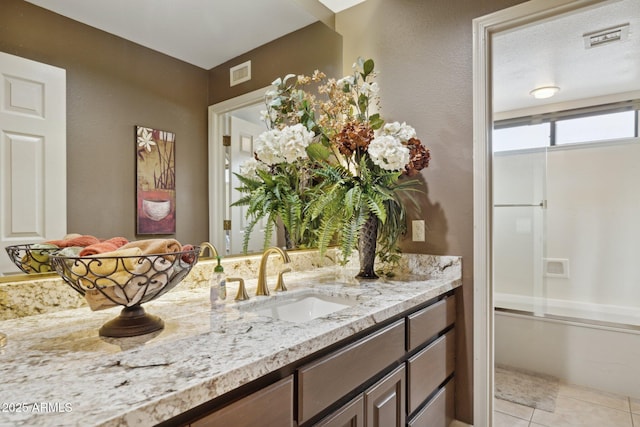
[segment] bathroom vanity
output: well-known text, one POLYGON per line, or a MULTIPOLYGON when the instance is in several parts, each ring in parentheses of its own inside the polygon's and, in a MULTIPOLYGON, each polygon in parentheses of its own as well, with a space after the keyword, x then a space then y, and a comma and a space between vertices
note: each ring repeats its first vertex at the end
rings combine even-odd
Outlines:
MULTIPOLYGON (((212 266, 199 262, 185 282, 156 301, 145 304, 145 309, 165 320, 165 329, 155 334, 123 339, 98 337, 99 326, 119 312, 115 309, 93 312, 83 307, 1 321, 0 329, 8 335, 8 344, 0 353, 0 401, 14 406, 0 409, 0 425, 98 425, 287 426, 339 426, 444 425, 453 415, 456 289, 461 283, 461 258, 405 254, 402 271, 395 278, 359 282, 352 279, 356 272, 336 267, 298 270, 285 276, 289 291, 265 297, 255 297, 255 280, 247 279, 248 302, 231 302, 236 290, 230 285, 226 304, 211 311, 205 277, 212 266), (329 302, 344 301, 344 305, 316 317, 285 320, 268 307, 285 306, 307 294, 329 302)), ((272 290, 276 277, 269 276, 269 286, 272 290)))

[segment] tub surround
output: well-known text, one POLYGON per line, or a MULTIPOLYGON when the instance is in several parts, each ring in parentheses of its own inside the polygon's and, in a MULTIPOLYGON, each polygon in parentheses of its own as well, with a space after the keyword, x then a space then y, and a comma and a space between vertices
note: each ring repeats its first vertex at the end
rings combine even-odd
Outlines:
MULTIPOLYGON (((0 330, 8 335, 8 344, 0 354, 0 402, 32 404, 21 407, 22 411, 0 412, 0 424, 43 426, 52 424, 118 426, 149 425, 164 421, 328 347, 460 286, 461 282, 461 258, 408 254, 403 256, 400 271, 396 278, 360 282, 353 280, 358 268, 325 266, 315 253, 293 260, 295 272, 286 274, 285 279, 291 292, 304 288, 312 288, 324 293, 358 299, 356 305, 326 316, 303 323, 293 323, 256 315, 251 306, 271 297, 255 297, 256 279, 246 281, 251 300, 240 303, 231 302, 236 289, 230 283, 227 302, 219 309, 210 310, 207 278, 215 265, 214 261, 199 263, 184 282, 158 300, 143 304, 147 312, 160 316, 165 322, 165 329, 155 334, 125 339, 110 339, 97 336, 99 327, 119 312, 117 308, 95 312, 83 307, 44 314, 26 316, 0 322, 0 330), (46 409, 35 412, 36 404, 49 404, 46 409)), ((231 266, 232 258, 226 260, 227 274, 246 267, 255 275, 256 268, 248 268, 245 259, 231 266)), ((269 288, 273 289, 275 277, 269 276, 269 288)))

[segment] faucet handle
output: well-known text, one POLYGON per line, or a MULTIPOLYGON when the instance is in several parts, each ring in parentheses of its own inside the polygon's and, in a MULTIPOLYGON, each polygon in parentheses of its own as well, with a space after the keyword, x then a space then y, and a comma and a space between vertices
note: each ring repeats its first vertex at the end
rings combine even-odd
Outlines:
POLYGON ((250 299, 246 291, 244 280, 241 278, 235 278, 231 277, 226 279, 226 283, 238 281, 239 283, 238 290, 235 299, 235 301, 242 301, 250 299))
POLYGON ((277 283, 275 288, 274 291, 278 292, 283 291, 287 291, 287 289, 284 283, 283 276, 284 273, 291 272, 291 268, 283 268, 278 274, 277 283))

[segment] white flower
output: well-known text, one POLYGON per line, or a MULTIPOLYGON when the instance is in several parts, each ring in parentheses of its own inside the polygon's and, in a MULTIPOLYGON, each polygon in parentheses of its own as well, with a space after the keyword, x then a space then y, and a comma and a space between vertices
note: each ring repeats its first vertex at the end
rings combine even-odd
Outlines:
POLYGON ((416 137, 416 132, 414 128, 408 125, 404 121, 401 125, 397 120, 396 122, 385 124, 383 128, 383 133, 389 135, 395 136, 402 142, 406 142, 410 139, 416 137))
POLYGON ((377 83, 375 82, 370 83, 368 82, 364 82, 360 87, 360 92, 365 95, 369 97, 373 95, 376 95, 379 91, 379 87, 377 83))
POLYGON ((255 151, 258 158, 267 164, 272 165, 285 162, 291 163, 299 159, 303 159, 308 157, 306 149, 313 139, 314 134, 306 129, 302 124, 295 124, 297 125, 284 127, 282 130, 274 129, 264 132, 258 136, 256 140, 255 151))
POLYGON ((255 152, 257 157, 262 161, 270 165, 280 163, 282 160, 279 144, 280 132, 278 129, 273 129, 264 132, 258 136, 255 142, 255 152))
POLYGON ((254 158, 250 158, 244 162, 239 166, 239 174, 245 177, 253 179, 257 178, 258 176, 256 172, 258 170, 262 170, 267 171, 268 167, 263 163, 258 161, 254 158))
POLYGON ((384 134, 374 138, 371 142, 368 148, 368 152, 374 164, 385 170, 402 170, 410 160, 410 151, 399 139, 391 135, 384 134))
POLYGON ((138 134, 137 141, 139 147, 144 147, 147 152, 151 152, 151 147, 157 144, 152 140, 152 132, 147 128, 138 128, 138 134))
POLYGON ((306 129, 306 127, 299 123, 293 126, 288 126, 282 129, 281 137, 280 138, 282 146, 281 151, 286 162, 290 163, 300 159, 304 159, 308 157, 306 149, 312 141, 314 134, 306 129))
POLYGON ((351 75, 343 77, 336 82, 337 86, 341 89, 344 89, 347 85, 352 87, 355 83, 355 77, 352 75, 351 75))

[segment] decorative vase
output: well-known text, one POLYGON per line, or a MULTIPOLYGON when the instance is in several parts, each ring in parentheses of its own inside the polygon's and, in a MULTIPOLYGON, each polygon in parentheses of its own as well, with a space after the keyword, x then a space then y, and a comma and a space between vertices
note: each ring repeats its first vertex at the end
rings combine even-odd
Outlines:
POLYGON ((358 246, 360 267, 360 271, 356 277, 366 279, 375 279, 379 277, 374 272, 374 267, 376 252, 378 225, 378 219, 374 214, 370 214, 363 225, 359 235, 358 246))

